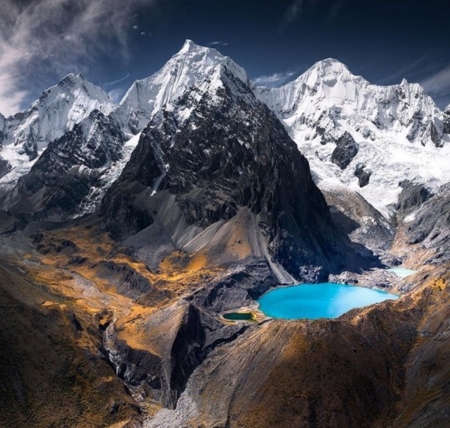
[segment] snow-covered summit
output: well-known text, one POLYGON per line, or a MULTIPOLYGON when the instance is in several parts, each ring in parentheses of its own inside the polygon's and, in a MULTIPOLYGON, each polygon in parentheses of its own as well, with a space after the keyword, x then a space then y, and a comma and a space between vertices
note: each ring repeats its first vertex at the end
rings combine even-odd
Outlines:
POLYGON ((384 86, 373 85, 360 76, 353 75, 345 65, 334 59, 326 59, 315 64, 297 79, 278 88, 269 89, 265 88, 257 88, 260 98, 266 102, 273 110, 295 130, 299 129, 304 125, 320 126, 320 122, 325 119, 323 114, 332 111, 333 119, 350 121, 355 124, 367 121, 373 124, 380 131, 391 129, 404 132, 410 141, 419 142, 424 145, 431 141, 431 124, 433 124, 438 134, 442 134, 442 114, 434 102, 419 84, 409 84, 404 78, 400 85, 384 86))
POLYGON ((31 107, 27 110, 4 119, 2 148, 0 158, 7 162, 9 173, 0 179, 0 183, 14 183, 17 178, 28 171, 35 160, 51 142, 59 138, 89 116, 92 111, 97 110, 108 116, 116 107, 106 93, 100 88, 87 81, 81 74, 69 74, 57 84, 44 91, 38 100, 32 103, 31 107))
POLYGON ((105 114, 109 114, 115 106, 106 93, 100 88, 90 83, 80 74, 69 74, 56 85, 43 92, 39 99, 35 101, 27 111, 8 118, 8 134, 4 142, 16 145, 26 144, 26 151, 38 151, 46 147, 49 142, 60 137, 67 131, 72 129, 75 124, 79 123, 88 116, 94 110, 98 110, 105 114))
MULTIPOLYGON (((133 84, 117 107, 104 91, 88 82, 80 75, 70 74, 45 92, 27 111, 8 118, 0 117, 0 140, 3 146, 0 152, 0 183, 14 183, 17 178, 28 172, 34 161, 48 145, 88 117, 92 111, 98 110, 115 122, 125 134, 139 134, 153 119, 153 126, 165 125, 173 132, 182 127, 203 99, 208 107, 219 107, 225 90, 231 96, 227 98, 239 108, 239 98, 247 96, 246 100, 257 108, 261 104, 254 99, 252 92, 280 118, 303 154, 308 158, 316 182, 324 188, 344 186, 359 193, 387 216, 401 190, 399 183, 406 180, 419 182, 434 188, 450 181, 450 173, 447 166, 450 159, 450 105, 443 113, 419 84, 411 84, 404 80, 399 85, 383 86, 373 85, 362 77, 354 75, 343 63, 331 58, 318 62, 295 80, 277 88, 254 87, 241 67, 215 49, 200 46, 188 39, 182 47, 158 72, 133 84)), ((111 177, 120 175, 120 164, 111 177)), ((128 158, 136 143, 127 148, 128 158)))
POLYGON ((383 86, 373 85, 360 76, 353 75, 345 65, 336 60, 328 59, 318 62, 297 79, 278 88, 255 88, 257 94, 282 120, 301 150, 308 159, 318 182, 327 182, 337 186, 349 187, 360 193, 386 215, 390 212, 388 206, 394 204, 401 189, 398 183, 403 180, 419 181, 432 187, 450 180, 445 164, 449 159, 449 129, 445 125, 444 114, 419 84, 410 84, 404 79, 399 85, 383 86), (343 163, 335 160, 344 155, 347 149, 349 156, 343 163), (336 148, 340 144, 345 144, 343 148, 336 148), (341 151, 338 156, 335 150, 341 151))
MULTIPOLYGON (((219 53, 216 49, 199 46, 190 40, 186 40, 181 50, 170 59, 158 72, 147 78, 134 82, 121 101, 121 117, 132 118, 128 124, 130 132, 136 133, 143 129, 156 113, 164 109, 173 110, 187 92, 196 91, 198 100, 216 80, 219 79, 220 70, 225 68, 237 78, 246 83, 249 81, 245 71, 226 56, 219 53)), ((185 103, 184 107, 178 104, 179 118, 182 122, 188 116, 193 107, 185 103)))

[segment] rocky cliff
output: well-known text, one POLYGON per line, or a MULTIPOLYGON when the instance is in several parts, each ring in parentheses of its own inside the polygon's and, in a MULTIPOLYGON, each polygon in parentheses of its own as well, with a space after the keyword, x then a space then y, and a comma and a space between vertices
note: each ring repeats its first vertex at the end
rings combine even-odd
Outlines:
POLYGON ((311 179, 308 163, 299 152, 282 125, 269 109, 255 98, 250 87, 225 66, 219 65, 208 79, 210 86, 198 101, 196 89, 186 93, 171 110, 164 110, 154 118, 143 132, 139 143, 119 178, 108 191, 102 206, 106 228, 122 239, 156 227, 166 232, 167 241, 176 248, 191 252, 205 251, 210 263, 238 260, 247 257, 266 257, 269 263, 276 261, 295 278, 323 279, 328 272, 352 265, 350 243, 332 222, 325 200, 311 179), (176 112, 192 105, 191 115, 180 124, 176 112))
POLYGON ((105 116, 98 110, 93 110, 89 116, 61 137, 51 142, 45 151, 34 164, 28 174, 20 178, 14 190, 3 205, 15 214, 27 216, 29 220, 51 220, 56 221, 73 217, 82 212, 82 201, 91 202, 89 198, 96 188, 106 185, 102 180, 108 169, 120 160, 125 137, 113 119, 105 116))

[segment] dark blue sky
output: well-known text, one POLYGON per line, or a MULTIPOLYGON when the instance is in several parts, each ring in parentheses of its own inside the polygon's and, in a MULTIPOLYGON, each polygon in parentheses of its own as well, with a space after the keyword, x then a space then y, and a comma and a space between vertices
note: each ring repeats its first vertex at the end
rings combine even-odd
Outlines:
MULTIPOLYGON (((24 91, 22 107, 68 71, 83 72, 89 80, 102 86, 117 99, 136 79, 146 77, 159 69, 182 45, 187 38, 206 46, 219 41, 214 47, 245 68, 251 78, 274 86, 295 77, 319 60, 332 57, 345 63, 354 74, 360 74, 372 83, 384 85, 398 83, 405 77, 408 81, 421 83, 441 108, 450 103, 450 3, 442 0, 415 1, 397 0, 282 0, 271 1, 241 0, 130 0, 128 9, 123 10, 123 2, 116 0, 79 0, 80 8, 67 8, 67 0, 37 0, 44 8, 30 11, 31 0, 8 1, 19 5, 20 14, 50 16, 41 20, 51 28, 42 34, 43 25, 38 26, 33 38, 43 41, 37 44, 36 50, 45 49, 48 44, 54 44, 54 49, 31 57, 30 61, 17 67, 27 78, 17 83, 17 89, 24 91), (54 22, 46 8, 50 2, 56 9, 54 22), (88 14, 85 9, 92 4, 99 6, 88 14), (97 12, 95 19, 89 19, 97 12), (109 83, 125 78, 117 83, 109 83)), ((0 39, 0 98, 2 81, 2 45, 0 39)))

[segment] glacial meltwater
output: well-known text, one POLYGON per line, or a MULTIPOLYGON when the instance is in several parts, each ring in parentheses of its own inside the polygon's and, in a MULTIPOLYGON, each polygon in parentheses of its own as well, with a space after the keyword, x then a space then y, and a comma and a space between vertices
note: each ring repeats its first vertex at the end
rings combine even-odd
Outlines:
POLYGON ((398 296, 384 292, 363 287, 348 285, 329 283, 323 283, 321 284, 304 284, 279 288, 271 291, 263 295, 258 301, 260 310, 267 316, 275 318, 288 319, 304 319, 335 318, 354 308, 358 308, 390 299, 395 300, 398 296))

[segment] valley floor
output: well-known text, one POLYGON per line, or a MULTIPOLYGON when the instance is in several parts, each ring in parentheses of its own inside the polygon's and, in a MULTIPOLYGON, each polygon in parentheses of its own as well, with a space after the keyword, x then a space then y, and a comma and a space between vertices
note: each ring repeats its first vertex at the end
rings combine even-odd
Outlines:
MULTIPOLYGON (((211 270, 201 260, 175 254, 165 260, 157 271, 151 271, 89 225, 60 231, 43 231, 26 236, 19 234, 1 238, 0 323, 1 358, 0 371, 0 426, 5 427, 138 427, 312 427, 447 427, 450 416, 449 372, 450 324, 449 272, 447 266, 431 269, 402 281, 398 280, 397 289, 409 289, 400 300, 351 311, 336 320, 288 321, 262 319, 258 322, 225 322, 218 315, 232 280, 246 281, 246 268, 229 272, 223 269, 211 270), (129 288, 120 288, 125 281, 129 288)), ((259 278, 261 284, 269 279, 259 278)))

